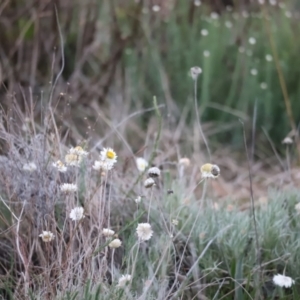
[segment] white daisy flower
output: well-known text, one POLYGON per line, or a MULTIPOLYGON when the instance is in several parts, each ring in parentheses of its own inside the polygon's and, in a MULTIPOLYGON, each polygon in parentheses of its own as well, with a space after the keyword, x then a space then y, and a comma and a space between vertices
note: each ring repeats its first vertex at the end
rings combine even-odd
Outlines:
POLYGON ((202 29, 201 32, 202 37, 203 36, 207 36, 209 33, 207 29, 202 29))
POLYGON ((176 226, 180 223, 179 222, 177 219, 173 219, 172 222, 173 225, 176 226))
POLYGON ((273 283, 278 286, 283 287, 284 287, 288 288, 292 286, 295 282, 292 278, 284 275, 278 274, 276 275, 274 275, 273 279, 273 283))
POLYGON ((140 172, 144 172, 147 167, 148 167, 148 163, 145 159, 141 157, 137 157, 136 159, 136 163, 137 167, 140 172))
POLYGON ((152 238, 153 232, 151 228, 151 225, 148 223, 141 223, 139 224, 138 225, 136 231, 139 239, 142 241, 145 241, 150 240, 151 236, 152 238))
POLYGON ((77 190, 77 185, 72 183, 64 183, 60 185, 60 190, 65 193, 69 193, 76 192, 77 190))
POLYGON ((197 80, 198 76, 202 73, 202 69, 200 67, 196 66, 194 68, 193 66, 190 70, 190 73, 193 80, 197 80))
POLYGON ((80 155, 74 153, 70 153, 65 156, 65 162, 68 166, 72 166, 79 167, 82 161, 83 157, 84 156, 80 155))
POLYGON ((219 19, 219 14, 215 12, 212 12, 210 15, 211 18, 214 19, 214 20, 219 19))
POLYGON ((251 75, 256 76, 258 73, 257 69, 251 69, 250 71, 251 75))
POLYGON ((289 136, 285 137, 282 141, 282 144, 287 144, 285 145, 292 144, 293 143, 293 139, 290 137, 289 136))
POLYGON ((113 164, 108 162, 102 161, 95 161, 93 166, 92 167, 94 170, 99 171, 108 171, 112 169, 113 168, 113 164))
POLYGON ((119 248, 122 244, 121 240, 119 239, 114 239, 114 240, 110 242, 108 246, 111 248, 119 248))
POLYGON ((268 86, 267 83, 263 82, 260 84, 261 89, 267 89, 268 86))
POLYGON ((159 5, 154 5, 152 8, 153 11, 155 12, 159 12, 161 8, 160 7, 159 5))
POLYGON ((229 21, 227 21, 226 20, 225 25, 227 28, 232 28, 233 24, 229 21))
POLYGON ((110 237, 114 235, 115 233, 116 232, 112 230, 107 228, 104 228, 102 232, 105 237, 110 237))
POLYGON ((135 201, 138 205, 141 201, 141 196, 138 196, 135 200, 135 201))
POLYGON ((189 167, 190 165, 190 159, 185 157, 183 159, 182 157, 179 161, 179 165, 183 166, 184 167, 189 167))
POLYGON ((81 156, 87 156, 88 154, 88 152, 84 151, 82 147, 80 146, 76 146, 74 149, 73 147, 69 150, 69 154, 75 154, 81 156))
POLYGON ((44 243, 45 242, 49 242, 53 240, 55 236, 54 235, 51 231, 43 231, 42 234, 39 235, 39 237, 41 237, 44 243))
POLYGON ((207 164, 202 165, 201 170, 202 178, 217 178, 220 174, 220 168, 216 165, 211 164, 207 163, 207 164))
POLYGON ((249 40, 248 40, 251 45, 257 44, 256 43, 256 39, 254 37, 250 37, 249 40))
POLYGON ((117 287, 124 287, 127 283, 131 281, 132 277, 131 275, 127 274, 126 275, 122 275, 119 279, 117 287))
POLYGON ((204 57, 209 57, 210 56, 210 52, 207 50, 206 49, 203 53, 204 57))
POLYGON ((34 162, 30 162, 23 165, 23 170, 25 171, 32 172, 36 170, 37 168, 36 164, 34 162))
POLYGON ((271 62, 273 59, 272 55, 268 54, 265 56, 265 59, 269 62, 271 62))
POLYGON ((194 0, 194 5, 196 6, 200 6, 201 5, 201 1, 199 0, 194 0))
POLYGON ((78 221, 84 218, 84 208, 82 207, 76 207, 72 209, 69 215, 70 218, 74 221, 78 221))
POLYGON ((105 162, 105 163, 114 165, 117 161, 117 156, 115 151, 111 148, 105 148, 100 152, 101 161, 105 162))
POLYGON ((67 171, 67 167, 59 160, 57 161, 52 163, 52 166, 58 170, 59 172, 63 173, 67 171))

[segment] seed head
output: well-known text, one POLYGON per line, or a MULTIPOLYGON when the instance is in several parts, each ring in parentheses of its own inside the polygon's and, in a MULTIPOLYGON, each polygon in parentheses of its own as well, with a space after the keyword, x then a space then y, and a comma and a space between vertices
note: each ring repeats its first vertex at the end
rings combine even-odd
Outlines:
POLYGON ((145 188, 151 188, 154 184, 155 186, 155 180, 154 182, 153 178, 149 178, 145 180, 144 185, 145 188))
POLYGON ((153 167, 149 169, 148 172, 148 176, 152 178, 156 178, 160 176, 160 169, 156 167, 153 167))

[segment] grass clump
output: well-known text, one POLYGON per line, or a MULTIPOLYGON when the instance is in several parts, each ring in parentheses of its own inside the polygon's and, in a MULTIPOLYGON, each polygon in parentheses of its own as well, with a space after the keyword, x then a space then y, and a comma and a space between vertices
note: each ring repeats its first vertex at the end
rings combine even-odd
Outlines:
MULTIPOLYGON (((159 153, 164 153, 162 140, 156 138, 154 145, 155 154, 148 153, 149 160, 159 167, 148 167, 142 171, 138 169, 134 160, 130 164, 122 155, 122 149, 101 147, 102 151, 94 150, 91 143, 80 146, 66 147, 61 138, 52 134, 57 126, 54 120, 48 124, 49 134, 37 125, 29 114, 30 127, 25 130, 19 125, 1 127, 1 140, 6 150, 1 157, 2 174, 0 179, 1 197, 1 295, 7 299, 24 299, 24 295, 34 299, 174 299, 178 298, 193 299, 198 296, 204 299, 254 299, 258 295, 267 299, 297 299, 299 291, 298 272, 300 262, 298 237, 300 226, 297 205, 300 201, 297 190, 272 190, 265 201, 256 207, 257 242, 250 210, 242 210, 230 197, 219 202, 212 193, 222 176, 222 169, 216 165, 204 164, 201 169, 203 179, 199 178, 201 166, 192 166, 187 158, 170 161, 159 153), (287 276, 296 282, 285 288, 274 284, 273 279, 276 274, 287 276), (150 186, 143 186, 147 178, 154 182, 150 186), (100 162, 95 169, 95 161, 100 162)), ((20 115, 17 124, 25 119, 20 115)))

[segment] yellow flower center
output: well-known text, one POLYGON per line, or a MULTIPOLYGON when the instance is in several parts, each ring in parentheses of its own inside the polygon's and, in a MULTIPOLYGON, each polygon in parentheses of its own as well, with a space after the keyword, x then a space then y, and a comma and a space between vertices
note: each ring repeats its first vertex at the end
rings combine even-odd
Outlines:
POLYGON ((201 168, 201 172, 204 173, 211 173, 213 165, 212 167, 212 164, 206 163, 208 164, 204 164, 201 168))
POLYGON ((115 152, 111 150, 108 150, 106 154, 107 158, 112 159, 116 158, 115 157, 115 152))

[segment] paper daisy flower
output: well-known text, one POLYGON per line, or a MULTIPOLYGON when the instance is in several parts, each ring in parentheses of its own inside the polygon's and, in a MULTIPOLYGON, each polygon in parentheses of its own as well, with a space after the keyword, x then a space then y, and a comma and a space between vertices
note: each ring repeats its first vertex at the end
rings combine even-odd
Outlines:
POLYGON ((80 146, 76 146, 75 148, 72 148, 69 150, 69 154, 75 154, 81 156, 87 156, 88 154, 88 152, 84 151, 82 147, 80 146))
POLYGON ((196 80, 201 73, 202 73, 202 69, 200 67, 196 66, 194 68, 193 66, 190 70, 190 73, 193 80, 196 80))
POLYGON ((202 178, 217 178, 220 174, 220 168, 216 165, 211 164, 207 163, 207 164, 202 165, 201 170, 202 178))
POLYGON ((101 152, 100 154, 101 160, 102 161, 106 163, 114 165, 117 161, 117 156, 115 151, 111 148, 104 148, 101 152))
POLYGON ((141 200, 141 196, 138 196, 135 200, 135 201, 138 205, 140 203, 142 199, 141 200))
POLYGON ((70 166, 72 166, 79 167, 82 161, 83 157, 84 156, 80 155, 74 153, 70 153, 65 156, 65 163, 70 166))
POLYGON ((122 275, 119 279, 117 287, 124 287, 127 283, 131 281, 132 276, 128 274, 124 275, 122 275))
POLYGON ((105 237, 110 237, 114 235, 116 233, 112 230, 107 228, 104 228, 102 232, 105 237))
POLYGON ((108 246, 111 248, 115 248, 113 249, 118 248, 122 245, 122 243, 120 239, 119 239, 115 239, 111 241, 108 246))
POLYGON ((52 166, 58 170, 59 172, 63 173, 67 171, 67 167, 59 160, 57 161, 53 163, 52 162, 52 166))
POLYGON ((150 240, 151 236, 152 238, 153 232, 151 226, 149 223, 139 223, 137 227, 136 232, 138 236, 138 237, 141 241, 145 241, 150 240))
POLYGON ((74 221, 78 221, 84 218, 84 208, 82 207, 76 207, 72 209, 69 215, 70 218, 74 221))
POLYGON ((278 286, 283 287, 284 287, 288 288, 292 286, 295 282, 292 278, 284 275, 278 274, 276 275, 274 275, 273 279, 273 283, 278 286))
POLYGON ((154 182, 153 178, 149 178, 145 180, 144 185, 145 188, 151 188, 154 184, 155 186, 155 180, 154 182))
POLYGON ((23 165, 23 170, 25 171, 32 172, 36 170, 37 168, 36 164, 34 162, 30 162, 28 163, 23 165))
POLYGON ((68 183, 63 183, 65 184, 61 184, 60 187, 61 191, 65 193, 72 193, 77 191, 77 186, 76 184, 68 183))
POLYGON ((113 168, 113 164, 108 162, 102 161, 95 161, 93 166, 92 167, 94 170, 99 171, 108 171, 112 169, 113 168))
POLYGON ((184 167, 189 167, 190 165, 190 159, 185 157, 183 159, 182 157, 179 161, 179 165, 183 166, 184 167))
POLYGON ((44 243, 45 242, 49 242, 53 240, 55 236, 54 235, 51 231, 43 231, 43 233, 38 236, 41 237, 44 243))
POLYGON ((161 172, 159 168, 155 167, 151 167, 148 171, 148 176, 154 178, 158 177, 160 176, 160 172, 161 172))
POLYGON ((136 157, 136 163, 137 167, 140 172, 144 172, 145 170, 148 166, 148 162, 143 158, 142 157, 138 157, 137 159, 136 157))

